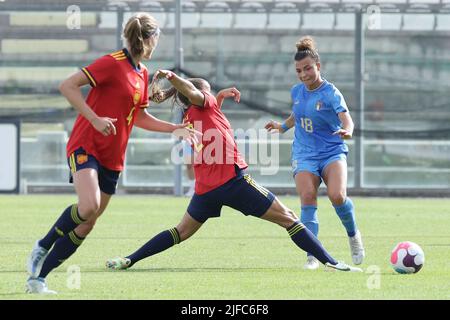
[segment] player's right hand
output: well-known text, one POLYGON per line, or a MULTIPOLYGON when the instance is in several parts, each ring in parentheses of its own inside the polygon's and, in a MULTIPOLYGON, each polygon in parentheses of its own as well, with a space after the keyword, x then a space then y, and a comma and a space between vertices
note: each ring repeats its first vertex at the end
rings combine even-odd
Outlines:
POLYGON ((281 123, 271 120, 265 125, 265 129, 269 132, 273 133, 276 132, 282 132, 281 123))
POLYGON ((172 71, 168 70, 166 70, 160 69, 155 73, 154 78, 159 78, 157 79, 166 78, 169 80, 175 75, 172 71))
POLYGON ((117 132, 114 124, 117 120, 116 118, 102 117, 96 117, 91 123, 94 127, 94 128, 105 136, 109 136, 111 134, 116 135, 117 132))
POLYGON ((175 130, 171 133, 178 137, 188 141, 192 144, 198 144, 203 134, 199 131, 195 130, 190 123, 185 123, 181 124, 177 124, 175 130))

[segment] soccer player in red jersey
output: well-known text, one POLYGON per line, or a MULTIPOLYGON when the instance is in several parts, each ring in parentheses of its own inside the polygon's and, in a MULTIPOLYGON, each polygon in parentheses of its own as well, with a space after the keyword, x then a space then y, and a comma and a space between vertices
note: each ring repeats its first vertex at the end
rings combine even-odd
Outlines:
POLYGON ((116 189, 120 173, 123 168, 126 148, 132 128, 136 126, 147 130, 172 133, 186 137, 194 134, 194 130, 186 128, 187 124, 179 125, 159 120, 146 112, 145 108, 149 106, 148 87, 148 71, 141 61, 150 59, 157 45, 160 31, 155 18, 145 13, 139 13, 129 18, 122 35, 126 39, 127 47, 98 59, 61 83, 60 91, 80 114, 77 118, 67 145, 67 156, 71 173, 70 180, 74 185, 78 198, 78 203, 68 206, 45 237, 36 242, 28 261, 28 271, 30 275, 26 287, 28 293, 56 293, 47 287, 45 279, 49 272, 57 267, 74 253, 93 228, 99 216, 103 213, 116 189), (92 87, 85 102, 80 88, 88 84, 92 87))
MULTIPOLYGON (((201 141, 193 145, 194 153, 194 167, 196 182, 194 195, 180 223, 174 228, 161 232, 132 254, 126 257, 113 258, 107 261, 106 266, 112 269, 126 269, 143 259, 165 250, 191 237, 203 224, 208 218, 220 216, 222 206, 229 206, 241 212, 245 215, 250 215, 264 219, 284 227, 295 244, 302 249, 308 252, 312 252, 317 259, 333 270, 348 271, 362 271, 335 260, 325 249, 317 239, 299 220, 293 211, 289 209, 283 204, 268 190, 257 184, 244 170, 248 167, 238 149, 232 133, 230 123, 221 110, 220 104, 210 92, 210 86, 208 82, 202 79, 182 79, 172 72, 165 70, 159 70, 155 76, 167 78, 175 89, 169 89, 164 95, 165 99, 172 94, 185 106, 184 121, 203 133, 201 141)), ((234 96, 237 102, 241 98, 238 89, 232 88, 222 92, 219 98, 234 96)))

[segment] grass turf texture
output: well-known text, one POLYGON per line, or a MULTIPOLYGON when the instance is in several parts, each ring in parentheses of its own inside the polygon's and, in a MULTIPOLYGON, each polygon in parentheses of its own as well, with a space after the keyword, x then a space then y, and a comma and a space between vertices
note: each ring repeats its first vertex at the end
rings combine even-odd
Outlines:
MULTIPOLYGON (((367 255, 362 267, 365 273, 325 272, 322 268, 315 271, 302 270, 306 255, 289 239, 286 230, 266 221, 244 216, 228 207, 223 209, 221 218, 211 219, 190 239, 162 253, 137 263, 131 270, 112 271, 105 269, 105 261, 111 257, 129 254, 160 231, 174 227, 185 212, 189 199, 159 196, 114 196, 106 212, 75 255, 48 276, 49 288, 59 292, 58 296, 46 297, 25 294, 26 260, 35 240, 44 235, 65 207, 76 200, 75 196, 51 195, 4 196, 0 197, 1 224, 0 243, 0 299, 284 299, 450 299, 450 199, 415 199, 353 198, 357 212, 357 221, 362 233, 367 255), (396 243, 407 240, 418 243, 425 252, 425 266, 419 273, 411 275, 397 275, 389 265, 390 253, 396 243), (74 284, 67 269, 74 265, 80 268, 81 289, 68 289, 67 282, 74 284)), ((327 199, 322 197, 319 201, 320 240, 333 256, 340 260, 351 262, 347 238, 344 229, 327 199)), ((281 197, 282 201, 299 214, 299 207, 297 197, 281 197)))

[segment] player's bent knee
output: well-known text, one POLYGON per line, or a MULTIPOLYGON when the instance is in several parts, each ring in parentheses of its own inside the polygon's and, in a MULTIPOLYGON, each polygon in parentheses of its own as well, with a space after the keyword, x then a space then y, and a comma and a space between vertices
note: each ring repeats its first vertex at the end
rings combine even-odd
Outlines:
POLYGON ((346 194, 342 192, 336 192, 334 193, 330 193, 329 196, 330 201, 336 206, 337 205, 341 205, 345 202, 346 196, 346 194))
POLYGON ((89 220, 96 216, 100 208, 100 203, 94 200, 92 201, 88 201, 80 202, 78 205, 78 210, 81 217, 85 220, 89 220))
POLYGON ((317 201, 317 194, 314 192, 305 192, 301 194, 301 197, 302 203, 306 204, 310 204, 318 202, 317 201))

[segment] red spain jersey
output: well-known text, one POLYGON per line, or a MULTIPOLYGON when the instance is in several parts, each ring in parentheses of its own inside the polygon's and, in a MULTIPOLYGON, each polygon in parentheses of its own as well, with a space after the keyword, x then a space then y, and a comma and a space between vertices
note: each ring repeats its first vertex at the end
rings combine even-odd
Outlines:
POLYGON ((68 158, 78 147, 83 147, 87 153, 93 155, 101 165, 111 170, 119 171, 123 170, 126 149, 128 141, 135 119, 135 115, 139 108, 148 108, 148 71, 142 63, 139 69, 135 68, 127 50, 123 49, 98 59, 82 70, 88 78, 92 87, 87 97, 86 102, 99 117, 117 118, 115 124, 117 135, 104 136, 93 127, 86 118, 81 115, 77 117, 66 149, 68 158))
POLYGON ((229 121, 220 109, 214 96, 207 92, 203 92, 204 96, 204 105, 201 107, 191 105, 186 112, 184 118, 184 123, 190 123, 197 130, 203 134, 201 143, 193 146, 194 152, 194 168, 196 184, 195 189, 196 194, 203 194, 220 186, 236 176, 235 165, 242 169, 249 167, 238 150, 229 121))

